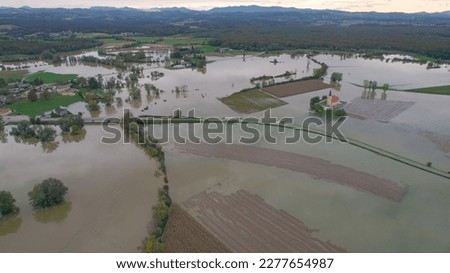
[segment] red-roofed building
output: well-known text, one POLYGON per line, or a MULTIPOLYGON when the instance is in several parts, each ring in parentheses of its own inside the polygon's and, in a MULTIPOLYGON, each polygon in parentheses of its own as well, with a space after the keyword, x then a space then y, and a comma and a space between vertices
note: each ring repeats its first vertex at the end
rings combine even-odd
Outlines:
POLYGON ((334 95, 333 96, 329 96, 327 100, 327 105, 328 107, 332 107, 337 105, 341 102, 339 97, 334 95))

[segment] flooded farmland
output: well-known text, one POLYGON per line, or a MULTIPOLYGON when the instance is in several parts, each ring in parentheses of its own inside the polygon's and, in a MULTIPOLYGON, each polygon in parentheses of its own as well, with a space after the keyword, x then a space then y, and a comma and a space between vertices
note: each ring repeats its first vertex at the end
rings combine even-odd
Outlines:
POLYGON ((163 184, 162 179, 154 176, 157 166, 156 162, 146 156, 144 152, 132 144, 103 145, 99 141, 102 135, 101 127, 88 127, 85 139, 79 142, 64 143, 61 139, 57 148, 52 153, 44 152, 39 142, 36 146, 15 142, 14 138, 9 138, 7 143, 0 143, 0 180, 2 190, 10 191, 17 200, 17 205, 20 209, 20 215, 0 221, 0 252, 138 252, 138 248, 147 234, 147 228, 151 221, 151 207, 157 203, 157 191, 163 184), (35 213, 28 203, 27 193, 32 189, 34 185, 49 177, 60 179, 69 189, 65 204, 35 213))
MULTIPOLYGON (((271 145, 261 142, 255 146, 329 160, 331 163, 341 165, 353 170, 396 182, 408 189, 400 201, 389 200, 374 194, 360 191, 325 178, 328 174, 311 176, 302 172, 283 169, 273 166, 262 165, 224 158, 220 155, 206 156, 194 155, 172 145, 166 147, 168 173, 171 183, 171 195, 176 202, 182 203, 187 201, 195 195, 204 191, 219 192, 227 195, 243 190, 259 196, 272 207, 282 210, 299 219, 310 228, 318 231, 313 233, 314 237, 324 242, 328 241, 350 252, 450 252, 450 241, 447 235, 450 224, 447 214, 450 204, 448 197, 450 193, 450 183, 448 179, 433 175, 381 156, 344 143, 310 145, 301 143, 294 145, 281 144, 271 145)), ((223 154, 229 153, 228 148, 223 154)), ((245 158, 249 157, 248 151, 245 158)))
MULTIPOLYGON (((272 207, 286 212, 300 220, 311 229, 318 229, 314 236, 324 242, 328 241, 350 252, 450 252, 450 219, 447 215, 450 208, 450 180, 437 176, 345 143, 309 145, 304 143, 270 145, 260 141, 256 147, 281 151, 306 156, 358 171, 372 177, 395 182, 402 187, 402 195, 399 201, 390 200, 325 179, 333 174, 321 176, 279 167, 235 160, 230 157, 193 155, 182 151, 171 143, 164 145, 171 195, 175 202, 182 203, 206 190, 230 194, 242 190, 259 196, 272 207)), ((0 251, 111 252, 133 252, 146 235, 146 227, 151 219, 151 207, 156 201, 156 191, 162 184, 162 180, 153 176, 157 165, 133 145, 103 145, 99 143, 102 133, 99 127, 88 127, 87 138, 78 143, 62 143, 51 153, 45 152, 42 147, 16 143, 11 137, 6 144, 0 144, 0 182, 3 190, 12 191, 22 211, 19 216, 3 222, 0 227, 0 251), (36 214, 28 207, 26 194, 34 184, 48 177, 55 177, 64 181, 69 188, 68 204, 36 214)), ((364 80, 376 80, 380 85, 387 83, 398 91, 386 91, 384 99, 395 105, 408 105, 382 122, 371 114, 360 118, 350 118, 340 127, 345 136, 425 165, 430 162, 432 167, 444 172, 450 172, 450 128, 448 108, 450 96, 410 93, 397 90, 450 84, 449 65, 444 65, 438 69, 426 69, 426 65, 366 59, 356 56, 345 58, 338 55, 322 54, 313 57, 329 66, 328 74, 341 71, 343 78, 340 87, 330 90, 344 102, 362 100, 364 90, 360 86, 364 80)), ((138 101, 127 101, 129 94, 125 88, 115 95, 123 99, 123 104, 110 107, 102 106, 99 112, 93 113, 88 111, 83 101, 69 106, 70 111, 89 117, 121 116, 122 110, 130 108, 134 115, 171 115, 178 107, 184 113, 193 108, 197 117, 261 117, 261 112, 241 116, 218 99, 252 86, 250 78, 266 75, 275 76, 289 71, 294 72, 293 79, 309 76, 320 66, 305 57, 291 57, 288 53, 276 56, 257 56, 209 57, 206 69, 170 69, 154 66, 144 66, 144 78, 140 79, 139 84, 151 83, 164 92, 157 96, 147 96, 141 87, 142 99, 138 101), (153 71, 164 72, 164 77, 154 81, 150 76, 153 71), (186 92, 178 93, 171 91, 177 86, 186 86, 186 92)), ((287 103, 271 110, 276 117, 294 117, 294 126, 300 126, 304 118, 310 116, 309 103, 311 97, 328 95, 328 89, 282 98, 287 103)), ((30 73, 42 70, 57 73, 75 73, 85 77, 103 74, 105 79, 118 74, 112 67, 88 66, 83 64, 54 66, 40 63, 29 67, 30 73)), ((383 90, 376 90, 374 98, 382 104, 383 90)), ((324 82, 329 83, 331 78, 326 75, 324 82)))

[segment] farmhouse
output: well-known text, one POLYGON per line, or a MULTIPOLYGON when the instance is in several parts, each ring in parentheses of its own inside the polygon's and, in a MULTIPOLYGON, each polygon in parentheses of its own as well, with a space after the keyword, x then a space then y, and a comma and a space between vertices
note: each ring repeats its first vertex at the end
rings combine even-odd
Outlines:
POLYGON ((60 117, 64 117, 70 114, 71 114, 67 109, 66 107, 61 107, 61 106, 57 108, 52 111, 51 115, 54 116, 60 117))

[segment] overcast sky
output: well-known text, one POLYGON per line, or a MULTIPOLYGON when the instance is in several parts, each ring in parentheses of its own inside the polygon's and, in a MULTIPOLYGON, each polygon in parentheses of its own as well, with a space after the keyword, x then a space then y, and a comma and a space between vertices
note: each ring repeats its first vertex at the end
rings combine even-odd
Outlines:
POLYGON ((215 7, 242 5, 281 6, 304 8, 325 9, 334 9, 352 11, 378 11, 387 12, 391 11, 412 12, 425 11, 430 12, 450 10, 450 0, 378 0, 372 1, 350 0, 283 0, 255 1, 242 1, 192 0, 180 0, 176 1, 170 0, 129 0, 125 1, 121 0, 80 0, 76 1, 70 0, 46 0, 42 1, 32 0, 0 0, 0 6, 7 6, 18 7, 22 6, 41 7, 65 7, 69 8, 78 7, 103 6, 123 7, 125 6, 145 9, 157 7, 185 7, 193 9, 209 9, 215 7))

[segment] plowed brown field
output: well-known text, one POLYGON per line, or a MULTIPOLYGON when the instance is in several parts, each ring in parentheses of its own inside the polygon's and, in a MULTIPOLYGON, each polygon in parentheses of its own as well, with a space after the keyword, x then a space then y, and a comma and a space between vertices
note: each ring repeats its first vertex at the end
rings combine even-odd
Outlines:
POLYGON ((336 246, 329 242, 325 242, 313 236, 314 230, 308 227, 302 222, 284 211, 276 209, 268 204, 260 197, 241 190, 236 192, 228 195, 223 195, 216 192, 201 192, 183 203, 183 206, 209 231, 222 241, 224 245, 234 252, 267 253, 291 253, 296 252, 300 253, 305 252, 311 253, 338 252, 346 252, 343 248, 336 246))

